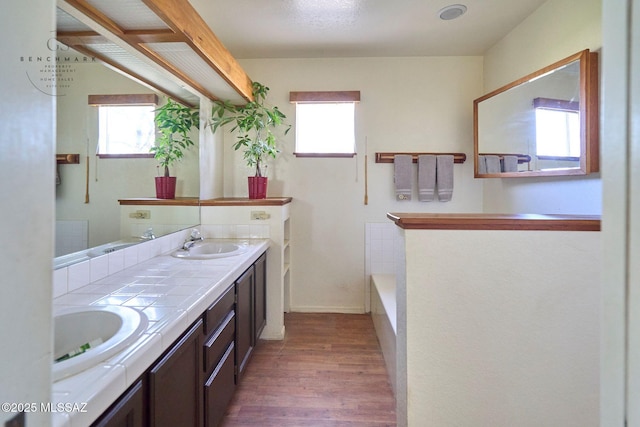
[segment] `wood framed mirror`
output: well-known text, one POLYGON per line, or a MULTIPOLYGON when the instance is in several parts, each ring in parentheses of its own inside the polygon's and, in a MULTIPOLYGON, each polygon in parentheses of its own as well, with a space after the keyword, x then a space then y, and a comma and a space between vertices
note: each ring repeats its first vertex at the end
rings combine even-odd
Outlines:
POLYGON ((585 175, 599 171, 598 82, 598 53, 584 50, 539 70, 474 100, 474 177, 481 178, 526 177, 573 175, 585 175))

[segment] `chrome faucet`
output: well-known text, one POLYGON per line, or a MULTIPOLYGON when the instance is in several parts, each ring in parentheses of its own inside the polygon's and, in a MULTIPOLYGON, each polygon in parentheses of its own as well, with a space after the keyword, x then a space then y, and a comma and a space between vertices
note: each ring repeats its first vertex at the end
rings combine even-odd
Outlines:
POLYGON ((203 241, 204 239, 201 235, 198 229, 193 229, 190 236, 184 243, 182 249, 184 250, 188 250, 195 245, 196 242, 203 241))
POLYGON ((151 240, 156 238, 156 237, 153 232, 153 230, 150 226, 140 237, 140 239, 145 240, 151 240))

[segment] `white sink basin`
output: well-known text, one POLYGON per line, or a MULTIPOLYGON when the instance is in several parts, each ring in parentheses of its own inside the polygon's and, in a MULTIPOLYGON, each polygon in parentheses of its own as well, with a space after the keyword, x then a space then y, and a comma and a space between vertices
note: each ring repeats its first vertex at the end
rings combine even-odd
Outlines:
POLYGON ((60 311, 54 317, 54 359, 52 373, 54 381, 70 376, 96 365, 118 353, 134 342, 146 329, 148 322, 147 317, 141 312, 132 308, 116 306, 89 306, 91 307, 71 308, 60 311), (82 352, 81 348, 90 342, 90 347, 82 352))
POLYGON ((197 243, 188 250, 180 249, 172 253, 172 256, 179 258, 199 260, 206 259, 221 258, 235 256, 246 252, 247 246, 245 243, 240 243, 217 240, 205 240, 202 242, 197 243))

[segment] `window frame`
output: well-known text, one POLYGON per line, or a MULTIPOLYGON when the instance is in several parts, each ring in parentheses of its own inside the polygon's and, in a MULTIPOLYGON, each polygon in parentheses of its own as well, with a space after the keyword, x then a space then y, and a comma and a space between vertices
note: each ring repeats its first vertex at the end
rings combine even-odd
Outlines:
MULTIPOLYGON (((360 101, 360 91, 290 91, 290 103, 295 104, 347 103, 354 103, 354 143, 353 152, 347 152, 343 153, 335 152, 302 152, 294 151, 293 155, 297 157, 318 158, 352 158, 357 155, 355 147, 355 117, 356 111, 355 107, 360 101)), ((297 149, 297 139, 295 142, 297 149)))
MULTIPOLYGON (((158 95, 154 94, 103 94, 101 95, 88 95, 88 105, 96 107, 107 106, 147 106, 151 105, 157 108, 158 102, 158 95)), ((134 153, 128 154, 124 153, 116 154, 101 153, 96 151, 96 156, 101 159, 151 158, 155 157, 153 153, 134 153)))
MULTIPOLYGON (((534 112, 539 109, 546 110, 559 111, 569 113, 575 113, 580 115, 580 103, 576 101, 570 101, 557 99, 537 97, 533 100, 534 112)), ((536 152, 536 158, 540 160, 549 160, 572 161, 579 161, 581 156, 566 156, 544 155, 538 155, 536 152)))

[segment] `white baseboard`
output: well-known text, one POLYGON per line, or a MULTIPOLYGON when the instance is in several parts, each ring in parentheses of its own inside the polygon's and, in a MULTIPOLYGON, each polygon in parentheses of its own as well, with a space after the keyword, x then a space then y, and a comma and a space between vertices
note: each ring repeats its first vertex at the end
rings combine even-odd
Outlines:
POLYGON ((259 338, 259 339, 266 340, 283 340, 285 336, 285 326, 283 325, 280 331, 272 331, 267 328, 269 327, 265 327, 262 332, 259 338))
POLYGON ((290 312, 311 313, 331 313, 354 314, 364 314, 365 312, 363 307, 337 307, 315 306, 290 306, 290 312))

